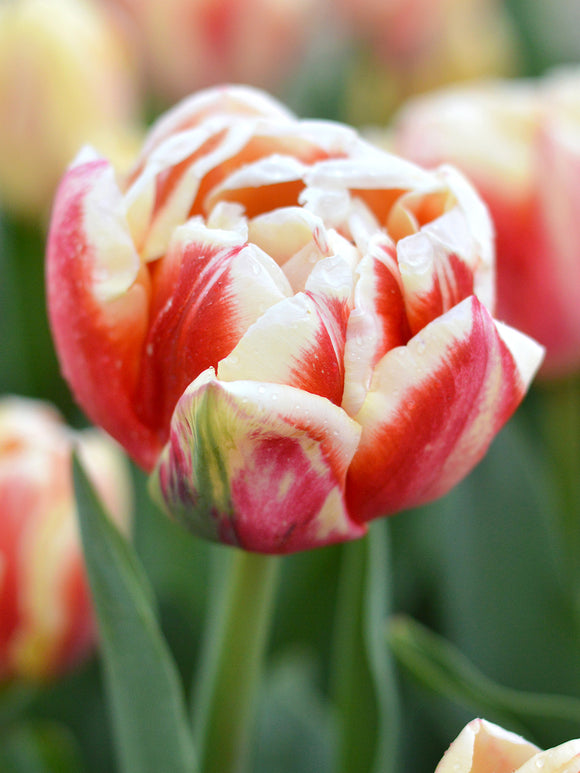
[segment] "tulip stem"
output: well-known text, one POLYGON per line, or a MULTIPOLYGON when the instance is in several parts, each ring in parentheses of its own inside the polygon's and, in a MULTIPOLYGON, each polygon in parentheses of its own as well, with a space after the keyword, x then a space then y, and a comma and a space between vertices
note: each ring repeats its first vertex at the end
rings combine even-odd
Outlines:
POLYGON ((256 700, 274 605, 279 571, 280 558, 215 547, 216 553, 213 590, 214 599, 210 598, 210 617, 200 663, 197 682, 194 688, 193 716, 194 730, 202 773, 239 773, 246 768, 256 700))
POLYGON ((343 556, 338 589, 333 658, 331 676, 331 689, 338 716, 338 745, 334 769, 338 773, 393 773, 397 768, 397 744, 399 707, 393 660, 385 639, 385 628, 389 621, 390 560, 387 523, 377 521, 367 537, 343 546, 343 556))
POLYGON ((580 553, 580 531, 579 526, 580 504, 580 378, 574 377, 544 385, 542 390, 543 412, 546 422, 545 431, 554 484, 555 505, 554 510, 557 520, 557 528, 568 588, 571 592, 575 611, 580 622, 580 575, 578 557, 580 553))

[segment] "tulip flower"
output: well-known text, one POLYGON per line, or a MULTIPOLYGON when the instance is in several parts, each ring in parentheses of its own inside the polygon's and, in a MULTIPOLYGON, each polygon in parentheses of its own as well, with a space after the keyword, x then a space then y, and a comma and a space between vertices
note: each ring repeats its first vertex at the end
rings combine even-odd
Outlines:
POLYGON ((5 208, 20 216, 40 216, 49 207, 59 180, 66 168, 83 144, 91 142, 121 163, 128 153, 132 155, 136 136, 137 94, 135 74, 130 65, 125 42, 98 5, 86 0, 12 0, 0 4, 0 192, 0 200, 5 208))
POLYGON ((63 179, 55 204, 48 246, 48 300, 52 330, 64 375, 90 418, 110 432, 145 470, 154 470, 152 488, 169 512, 199 535, 262 553, 285 553, 360 537, 372 519, 441 497, 475 465, 522 398, 543 354, 536 342, 493 320, 493 247, 491 225, 484 205, 464 178, 448 166, 431 173, 372 146, 347 127, 329 122, 299 120, 265 94, 243 86, 199 92, 168 113, 153 129, 130 176, 119 180, 109 162, 90 151, 82 153, 63 179))
POLYGON ((466 726, 451 745, 436 769, 436 773, 536 773, 540 770, 544 773, 578 773, 580 769, 580 739, 572 740, 546 751, 542 751, 521 737, 485 720, 475 719, 466 726))
POLYGON ((281 84, 306 50, 322 8, 318 0, 296 0, 289 2, 274 0, 104 0, 106 6, 124 20, 124 27, 135 46, 136 52, 146 74, 148 86, 158 96, 171 102, 187 95, 193 90, 223 82, 245 82, 264 87, 275 88, 281 84))
POLYGON ((45 680, 67 671, 91 652, 95 636, 93 616, 76 522, 71 470, 71 454, 73 442, 77 444, 84 464, 105 504, 121 525, 127 525, 129 510, 129 484, 121 452, 115 444, 100 431, 90 430, 74 433, 65 427, 57 413, 47 404, 23 398, 4 397, 0 402, 0 679, 45 680))
POLYGON ((580 369, 580 222, 577 215, 580 203, 580 70, 558 71, 542 79, 506 82, 490 82, 462 89, 452 89, 417 99, 406 107, 395 122, 391 143, 396 151, 426 166, 437 165, 444 160, 453 163, 469 176, 488 205, 497 230, 498 317, 534 337, 547 348, 542 375, 548 377, 570 374, 580 369))

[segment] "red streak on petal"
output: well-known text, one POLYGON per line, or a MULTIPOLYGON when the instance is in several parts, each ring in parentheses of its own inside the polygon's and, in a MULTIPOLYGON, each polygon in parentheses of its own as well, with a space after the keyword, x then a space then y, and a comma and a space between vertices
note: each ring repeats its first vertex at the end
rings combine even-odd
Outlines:
POLYGON ((433 287, 428 295, 412 299, 408 307, 408 318, 412 334, 416 334, 428 324, 459 303, 473 294, 474 288, 474 277, 472 271, 460 257, 453 253, 446 257, 444 265, 440 265, 434 279, 433 287))
POLYGON ((365 432, 348 472, 347 483, 347 499, 349 510, 356 520, 363 522, 421 504, 444 494, 479 461, 494 436, 511 415, 521 399, 522 389, 512 355, 497 335, 489 314, 476 302, 471 333, 466 339, 458 340, 454 348, 446 351, 439 366, 429 376, 406 391, 395 420, 365 432), (455 469, 449 469, 447 463, 465 433, 482 411, 489 416, 481 437, 455 461, 455 469), (488 378, 498 364, 498 358, 502 381, 498 394, 493 394, 493 411, 488 404, 488 378))
POLYGON ((229 292, 229 272, 232 261, 242 247, 226 250, 195 242, 187 245, 183 250, 175 249, 157 264, 152 274, 153 283, 152 321, 143 349, 139 384, 136 390, 137 410, 142 421, 156 431, 161 443, 165 443, 168 437, 170 421, 175 405, 187 386, 207 367, 214 366, 231 351, 238 342, 243 332, 239 327, 235 301, 229 292))
POLYGON ((95 260, 93 247, 87 241, 84 220, 85 198, 106 162, 98 160, 70 170, 62 183, 56 200, 48 246, 47 265, 47 281, 50 322, 63 373, 80 404, 95 424, 99 424, 117 439, 141 466, 151 470, 160 449, 156 439, 135 415, 133 396, 139 365, 139 353, 146 330, 149 289, 147 272, 143 271, 129 290, 118 299, 101 304, 94 298, 92 273, 95 260))
POLYGON ((211 137, 197 150, 188 157, 179 163, 163 171, 157 178, 155 209, 156 212, 163 208, 181 180, 183 176, 194 162, 201 157, 213 152, 226 135, 226 131, 222 130, 211 137))
POLYGON ((377 349, 373 364, 373 367, 386 352, 397 346, 406 344, 411 337, 411 331, 404 303, 400 280, 383 262, 375 258, 373 262, 375 281, 375 303, 376 313, 382 327, 382 339, 377 349))
POLYGON ((315 340, 311 346, 301 353, 300 362, 292 370, 290 383, 305 391, 325 397, 337 405, 341 405, 344 388, 344 353, 348 318, 350 310, 347 303, 335 298, 322 297, 321 295, 305 292, 314 302, 319 324, 315 340))
POLYGON ((314 469, 300 442, 293 438, 275 436, 262 438, 254 445, 251 458, 231 484, 231 493, 234 510, 231 520, 224 520, 221 535, 223 540, 250 550, 285 553, 312 547, 312 537, 309 533, 309 528, 321 509, 328 495, 336 484, 330 470, 319 472, 314 469))
POLYGON ((12 637, 19 624, 21 615, 19 592, 21 581, 20 574, 22 570, 19 559, 24 524, 28 514, 34 512, 38 493, 30 488, 28 480, 15 477, 0 484, 0 494, 2 505, 2 516, 0 520, 0 555, 2 559, 2 572, 0 586, 0 679, 8 675, 8 651, 12 637))

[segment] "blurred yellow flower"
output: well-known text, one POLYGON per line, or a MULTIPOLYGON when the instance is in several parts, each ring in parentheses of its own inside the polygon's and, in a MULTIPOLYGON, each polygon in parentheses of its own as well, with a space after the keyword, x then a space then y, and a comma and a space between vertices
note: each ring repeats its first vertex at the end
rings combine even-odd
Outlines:
POLYGON ((0 5, 0 185, 0 203, 7 209, 20 215, 37 216, 48 208, 58 180, 82 144, 89 142, 122 161, 133 152, 133 125, 137 104, 135 82, 123 39, 99 7, 85 0, 15 0, 0 5))

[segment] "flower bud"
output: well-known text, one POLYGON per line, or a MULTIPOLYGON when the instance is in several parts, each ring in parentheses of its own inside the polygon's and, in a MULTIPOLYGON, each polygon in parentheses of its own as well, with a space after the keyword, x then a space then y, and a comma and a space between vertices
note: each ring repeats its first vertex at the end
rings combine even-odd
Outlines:
POLYGON ((580 739, 569 741, 547 751, 542 751, 519 736, 483 719, 475 719, 466 726, 450 746, 436 769, 436 773, 536 773, 540 770, 544 773, 577 773, 580 769, 580 739))
POLYGON ((0 680, 15 678, 43 680, 65 672, 89 654, 94 643, 95 631, 92 610, 77 527, 71 472, 71 454, 73 443, 77 445, 83 462, 105 505, 121 526, 127 527, 130 509, 129 482, 121 451, 101 431, 91 430, 74 433, 63 425, 57 413, 49 405, 31 400, 5 397, 0 402, 0 680))
POLYGON ((87 150, 63 179, 55 205, 48 248, 48 295, 51 324, 64 374, 90 418, 108 430, 146 470, 153 471, 152 489, 169 513, 203 536, 264 553, 284 553, 352 539, 365 533, 368 520, 441 497, 473 467, 520 401, 542 357, 541 346, 493 319, 494 261, 491 225, 485 207, 466 180, 449 167, 429 172, 367 144, 354 131, 337 123, 298 120, 265 94, 242 86, 205 90, 184 101, 155 125, 131 174, 120 182, 109 162, 87 150))

